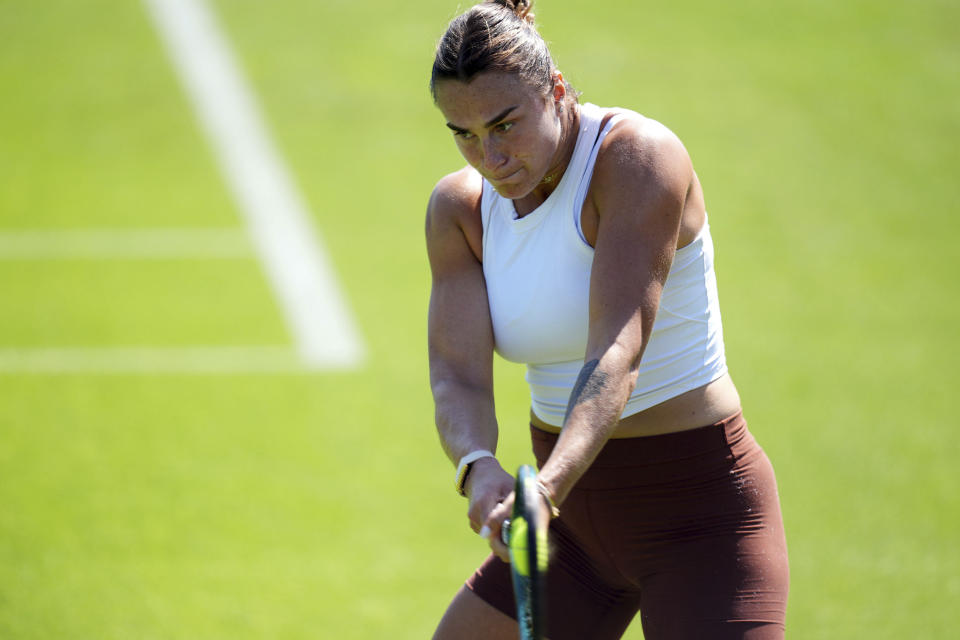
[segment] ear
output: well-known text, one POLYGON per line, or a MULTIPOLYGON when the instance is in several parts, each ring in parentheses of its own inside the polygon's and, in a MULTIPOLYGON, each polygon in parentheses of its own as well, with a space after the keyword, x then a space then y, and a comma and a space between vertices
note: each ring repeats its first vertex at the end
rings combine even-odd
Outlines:
POLYGON ((552 96, 555 104, 562 104, 566 94, 566 87, 563 78, 562 73, 558 71, 554 71, 553 76, 553 83, 552 96))

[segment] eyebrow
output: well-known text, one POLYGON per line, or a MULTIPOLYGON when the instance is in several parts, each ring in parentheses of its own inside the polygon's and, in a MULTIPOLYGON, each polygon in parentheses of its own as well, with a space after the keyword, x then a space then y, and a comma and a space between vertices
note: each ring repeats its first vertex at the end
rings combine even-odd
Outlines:
MULTIPOLYGON (((484 128, 488 128, 498 123, 503 120, 513 111, 519 107, 519 105, 514 105, 506 109, 484 124, 484 128)), ((464 132, 467 131, 448 122, 445 126, 456 132, 464 132)))

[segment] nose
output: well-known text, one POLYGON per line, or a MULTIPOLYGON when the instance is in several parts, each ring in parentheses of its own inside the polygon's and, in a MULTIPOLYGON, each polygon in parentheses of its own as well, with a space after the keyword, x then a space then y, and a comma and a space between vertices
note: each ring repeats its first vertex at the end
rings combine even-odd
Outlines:
POLYGON ((508 156, 497 141, 490 137, 485 140, 483 146, 483 167, 487 172, 494 171, 507 163, 508 156))

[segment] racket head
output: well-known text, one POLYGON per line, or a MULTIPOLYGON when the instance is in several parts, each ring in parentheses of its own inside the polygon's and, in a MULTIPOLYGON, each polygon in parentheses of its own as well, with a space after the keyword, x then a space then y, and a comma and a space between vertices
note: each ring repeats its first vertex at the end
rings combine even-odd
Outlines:
POLYGON ((543 517, 540 503, 543 499, 536 486, 536 471, 531 465, 522 465, 517 472, 515 487, 515 498, 508 539, 511 561, 511 573, 517 607, 517 617, 521 640, 538 640, 543 638, 545 613, 545 580, 548 563, 547 538, 548 520, 543 517))

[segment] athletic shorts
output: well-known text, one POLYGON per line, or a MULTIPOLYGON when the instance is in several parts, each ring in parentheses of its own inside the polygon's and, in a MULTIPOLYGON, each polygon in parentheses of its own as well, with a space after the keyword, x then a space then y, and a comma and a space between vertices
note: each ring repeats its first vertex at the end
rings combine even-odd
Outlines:
MULTIPOLYGON (((770 461, 750 433, 741 412, 725 420, 706 427, 657 436, 610 440, 561 506, 561 516, 550 525, 550 562, 547 580, 547 636, 552 640, 619 639, 639 610, 646 640, 750 638, 783 639, 789 577, 786 545, 775 478, 770 461)), ((491 554, 465 586, 500 611, 516 618, 509 566, 491 554)), ((559 436, 531 427, 533 448, 539 466, 546 461, 559 436)))

